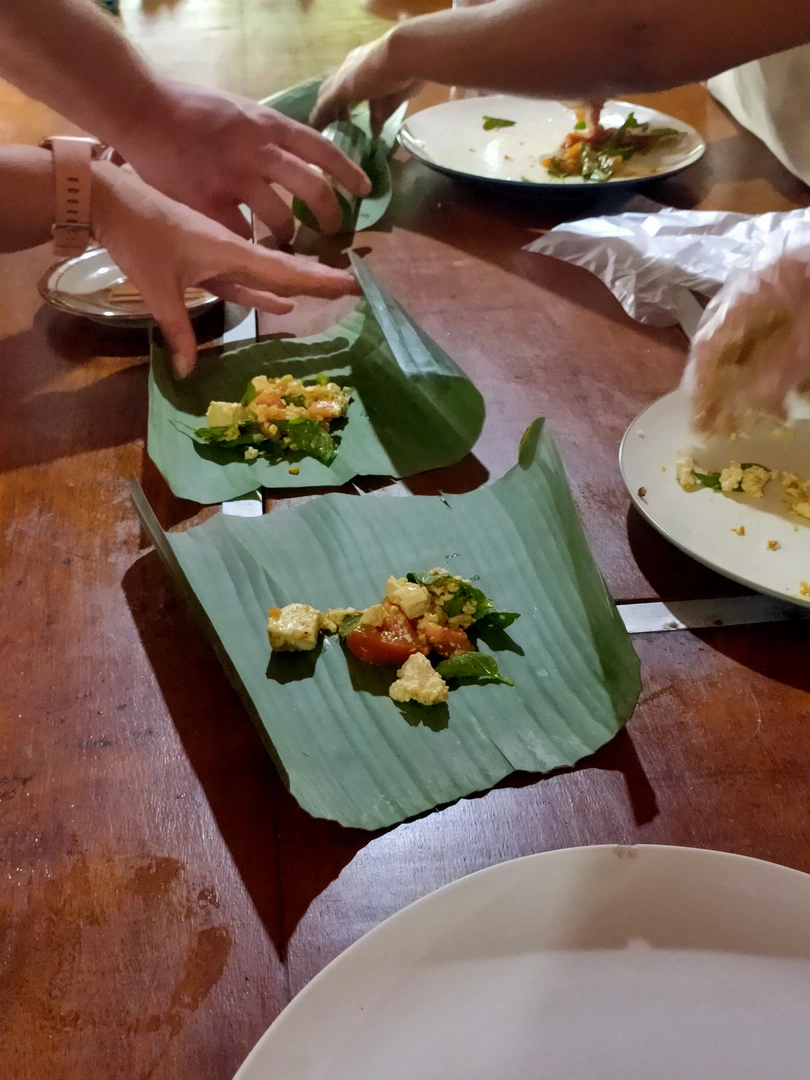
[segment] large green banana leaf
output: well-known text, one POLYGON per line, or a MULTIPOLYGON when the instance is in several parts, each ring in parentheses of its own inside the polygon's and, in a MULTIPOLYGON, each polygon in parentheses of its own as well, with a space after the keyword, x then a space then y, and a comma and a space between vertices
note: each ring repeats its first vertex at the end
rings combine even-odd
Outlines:
POLYGON ((354 260, 355 269, 367 299, 342 322, 315 337, 264 341, 223 355, 217 350, 200 355, 193 374, 180 382, 173 378, 168 354, 153 344, 149 386, 148 452, 176 496, 204 503, 224 502, 262 486, 273 488, 338 487, 357 475, 407 476, 458 462, 473 448, 484 423, 484 404, 480 393, 449 356, 411 321, 394 299, 381 288, 361 261, 354 260), (240 461, 233 451, 196 443, 188 430, 205 425, 206 409, 210 400, 240 401, 249 380, 257 374, 280 375, 290 372, 298 378, 323 372, 356 389, 336 459, 328 467, 310 456, 298 459, 299 475, 289 474, 289 461, 240 461))
POLYGON ((327 494, 300 507, 254 519, 217 515, 189 531, 164 535, 138 486, 133 490, 137 507, 162 557, 185 590, 228 673, 246 703, 295 798, 310 814, 368 830, 386 826, 491 786, 514 771, 543 772, 572 765, 607 742, 631 716, 640 690, 639 664, 627 634, 590 554, 555 445, 541 420, 523 436, 518 466, 492 485, 459 496, 391 498, 327 494), (267 608, 298 601, 321 608, 370 605, 380 599, 387 577, 445 565, 471 579, 503 610, 519 612, 522 618, 481 648, 496 653, 498 666, 515 685, 465 685, 451 691, 447 706, 398 705, 386 695, 394 670, 358 664, 330 637, 317 654, 271 655, 266 634, 267 608))

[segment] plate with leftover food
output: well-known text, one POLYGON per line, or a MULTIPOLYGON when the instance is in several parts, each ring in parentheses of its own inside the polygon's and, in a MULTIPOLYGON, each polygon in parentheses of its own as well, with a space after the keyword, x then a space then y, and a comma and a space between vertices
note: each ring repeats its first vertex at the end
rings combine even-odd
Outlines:
POLYGON ((688 554, 718 572, 754 590, 803 604, 810 604, 810 402, 796 397, 791 403, 789 419, 785 426, 767 418, 756 420, 734 436, 700 440, 690 429, 690 396, 681 388, 650 405, 629 427, 620 446, 620 466, 625 483, 637 509, 665 537, 688 554))
POLYGON ((810 1047, 810 942, 806 930, 810 913, 810 877, 796 870, 737 855, 670 846, 586 846, 527 856, 481 870, 434 892, 387 919, 334 960, 299 993, 265 1033, 237 1073, 235 1080, 412 1080, 491 1080, 496 1077, 542 1080, 680 1080, 790 1078, 804 1076, 810 1047))
MULTIPOLYGON (((75 258, 62 262, 51 268, 39 282, 39 290, 42 297, 53 306, 74 315, 85 317, 103 325, 115 325, 131 329, 153 327, 155 323, 137 288, 129 281, 104 248, 94 247, 75 258)), ((190 316, 197 317, 221 302, 219 298, 198 286, 186 290, 186 306, 190 316)))
POLYGON ((632 714, 640 688, 638 658, 587 546, 556 448, 541 420, 524 435, 517 466, 496 482, 464 495, 385 497, 326 494, 297 507, 256 518, 239 518, 220 513, 184 532, 163 533, 137 485, 132 489, 136 506, 160 554, 179 583, 254 720, 295 799, 311 814, 368 830, 384 827, 488 788, 516 770, 538 773, 572 765, 610 740, 632 714))
POLYGON ((695 163, 705 152, 705 141, 690 125, 651 109, 617 101, 574 104, 501 95, 457 99, 419 111, 408 118, 399 134, 401 144, 419 161, 442 172, 497 182, 553 189, 557 194, 571 190, 583 193, 601 185, 634 185, 671 175, 695 163))
POLYGON ((482 430, 485 409, 482 395, 453 360, 414 323, 359 259, 353 262, 366 298, 340 322, 312 338, 276 338, 224 353, 219 349, 200 354, 192 375, 180 381, 174 378, 168 353, 153 344, 149 386, 148 452, 176 496, 206 504, 234 499, 258 488, 339 487, 356 476, 407 476, 459 462, 471 451, 482 430))

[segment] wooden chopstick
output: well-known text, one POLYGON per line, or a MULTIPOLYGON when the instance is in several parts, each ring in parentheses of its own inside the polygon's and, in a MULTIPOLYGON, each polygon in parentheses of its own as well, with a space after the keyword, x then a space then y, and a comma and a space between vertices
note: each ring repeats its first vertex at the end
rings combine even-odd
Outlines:
MULTIPOLYGON (((143 302, 143 297, 138 288, 127 279, 111 286, 106 290, 110 300, 122 304, 143 302)), ((185 290, 184 298, 187 303, 209 297, 207 290, 197 286, 192 286, 185 290)))

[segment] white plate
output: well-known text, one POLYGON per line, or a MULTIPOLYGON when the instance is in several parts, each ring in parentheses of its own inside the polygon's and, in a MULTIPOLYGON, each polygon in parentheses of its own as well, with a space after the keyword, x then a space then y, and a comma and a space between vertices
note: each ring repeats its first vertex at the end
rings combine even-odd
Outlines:
POLYGON ((682 848, 641 846, 578 848, 527 857, 474 874, 406 908, 355 944, 311 982, 272 1025, 238 1072, 236 1080, 584 1080, 796 1080, 807 1076, 810 1048, 810 877, 796 871, 739 856, 682 848))
MULTIPOLYGON (((400 132, 400 143, 415 157, 425 164, 442 172, 492 181, 554 189, 558 193, 572 190, 581 193, 603 186, 578 177, 552 178, 541 164, 541 159, 552 154, 576 123, 574 111, 559 102, 501 95, 454 100, 422 110, 409 117, 400 132), (482 128, 484 115, 516 121, 514 126, 486 131, 482 128)), ((684 136, 677 146, 636 156, 627 163, 625 172, 604 183, 611 187, 634 185, 678 172, 699 160, 705 150, 705 143, 696 130, 686 123, 645 107, 610 101, 605 106, 602 116, 604 126, 619 126, 632 110, 639 121, 684 131, 684 136)))
POLYGON ((733 460, 758 463, 810 478, 810 412, 806 405, 794 404, 791 430, 780 437, 775 435, 773 421, 755 426, 748 438, 728 439, 714 438, 701 445, 690 430, 689 395, 679 389, 654 403, 636 418, 625 434, 619 453, 622 476, 636 507, 659 532, 683 551, 720 573, 755 590, 807 605, 810 599, 799 595, 800 581, 810 582, 810 524, 784 510, 781 484, 771 482, 760 500, 742 495, 726 495, 704 488, 688 494, 676 483, 675 466, 679 457, 690 456, 706 471, 719 471, 733 460), (766 544, 773 539, 781 545, 778 551, 769 551, 766 544), (743 537, 731 531, 741 526, 746 530, 743 537))
MULTIPOLYGON (((117 325, 134 329, 154 326, 154 320, 143 302, 128 303, 114 302, 106 291, 113 285, 125 280, 125 276, 113 261, 106 249, 92 248, 81 255, 52 267, 39 282, 39 291, 43 298, 57 308, 104 325, 117 325)), ((222 301, 210 293, 186 304, 190 316, 195 318, 222 301)))

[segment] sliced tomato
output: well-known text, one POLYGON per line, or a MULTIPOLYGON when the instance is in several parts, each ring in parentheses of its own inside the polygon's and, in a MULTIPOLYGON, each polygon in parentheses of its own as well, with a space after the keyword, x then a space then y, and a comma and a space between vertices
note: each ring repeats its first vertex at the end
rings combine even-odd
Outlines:
POLYGON ((464 630, 456 627, 426 623, 423 628, 424 635, 431 650, 446 658, 461 653, 473 651, 473 646, 464 630))
POLYGON ((360 660, 368 664, 401 666, 413 653, 421 651, 417 642, 412 635, 402 634, 394 630, 369 626, 363 626, 353 631, 346 637, 346 644, 350 652, 360 660))

